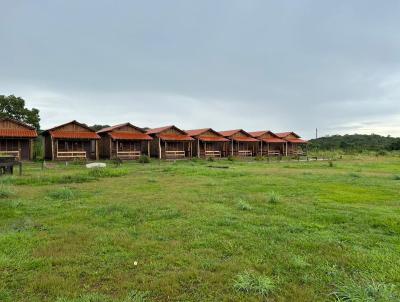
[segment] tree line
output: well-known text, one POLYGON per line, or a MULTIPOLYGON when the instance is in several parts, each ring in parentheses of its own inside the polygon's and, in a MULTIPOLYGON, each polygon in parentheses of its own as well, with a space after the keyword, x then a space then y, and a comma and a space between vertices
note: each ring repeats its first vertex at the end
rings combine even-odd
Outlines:
POLYGON ((346 134, 347 135, 335 135, 317 138, 309 141, 309 149, 314 150, 331 150, 358 151, 375 151, 386 150, 384 151, 400 150, 400 138, 397 138, 389 136, 383 136, 375 134, 354 134, 350 135, 346 134))

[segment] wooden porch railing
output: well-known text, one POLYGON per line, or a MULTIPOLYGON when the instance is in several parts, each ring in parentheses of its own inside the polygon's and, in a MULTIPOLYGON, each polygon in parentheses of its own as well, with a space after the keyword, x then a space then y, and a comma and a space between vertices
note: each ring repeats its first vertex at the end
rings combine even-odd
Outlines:
POLYGON ((262 156, 277 156, 281 155, 281 152, 278 150, 263 150, 262 152, 262 156))
POLYGON ((9 155, 13 156, 17 159, 20 159, 20 151, 16 150, 17 151, 0 151, 0 154, 9 155))
POLYGON ((181 158, 185 158, 185 151, 165 151, 165 157, 168 159, 174 159, 181 158))
POLYGON ((238 156, 245 157, 251 157, 252 155, 252 151, 250 150, 239 150, 238 152, 238 156))
POLYGON ((141 152, 139 151, 117 151, 117 157, 122 159, 125 158, 139 158, 141 154, 141 152))
POLYGON ((289 150, 289 155, 306 155, 306 153, 302 150, 291 150, 290 152, 289 150))
POLYGON ((209 151, 205 151, 205 157, 221 157, 221 151, 213 150, 209 151))
POLYGON ((75 158, 82 158, 86 159, 86 151, 58 151, 57 154, 57 158, 64 158, 68 159, 75 158))

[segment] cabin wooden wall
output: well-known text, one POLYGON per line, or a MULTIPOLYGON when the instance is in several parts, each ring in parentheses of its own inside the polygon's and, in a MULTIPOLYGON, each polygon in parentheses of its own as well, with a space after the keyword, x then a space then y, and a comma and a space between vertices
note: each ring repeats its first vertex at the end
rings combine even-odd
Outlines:
POLYGON ((54 130, 55 131, 59 131, 76 132, 95 132, 86 128, 74 123, 68 123, 68 124, 61 126, 54 130))
POLYGON ((20 124, 14 122, 10 120, 3 120, 1 121, 0 122, 0 128, 7 129, 20 129, 22 130, 31 129, 20 124))

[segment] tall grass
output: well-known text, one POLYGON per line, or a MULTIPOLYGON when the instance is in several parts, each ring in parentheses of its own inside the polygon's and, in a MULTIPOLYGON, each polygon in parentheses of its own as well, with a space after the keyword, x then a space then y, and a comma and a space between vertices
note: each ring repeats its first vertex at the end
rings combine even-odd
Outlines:
POLYGON ((395 285, 376 282, 372 280, 368 281, 363 281, 359 284, 354 281, 343 283, 336 286, 336 290, 331 294, 337 302, 372 302, 376 301, 383 302, 387 302, 400 301, 400 296, 395 293, 395 285))
POLYGON ((82 183, 93 181, 97 180, 101 178, 112 177, 120 177, 128 174, 128 170, 124 169, 115 169, 100 168, 96 169, 90 169, 89 171, 85 171, 79 172, 75 174, 64 175, 60 174, 54 175, 41 175, 25 177, 7 177, 0 179, 0 185, 4 184, 27 185, 40 185, 59 184, 82 183))
POLYGON ((269 193, 268 198, 268 202, 274 204, 275 204, 279 202, 281 198, 279 194, 277 192, 273 191, 269 193))
POLYGON ((243 211, 248 211, 252 210, 252 206, 249 203, 242 199, 239 199, 237 203, 238 208, 243 211))
POLYGON ((261 295, 262 296, 266 296, 274 292, 276 288, 275 282, 269 277, 255 274, 250 272, 243 272, 245 273, 238 274, 235 280, 234 284, 234 288, 239 291, 246 293, 261 295))
POLYGON ((48 195, 51 199, 58 200, 65 200, 65 201, 74 199, 76 197, 76 193, 71 189, 66 187, 62 187, 64 188, 57 189, 53 191, 51 191, 48 195))
POLYGON ((9 187, 2 184, 0 186, 0 198, 7 198, 12 196, 16 194, 15 193, 14 190, 9 187))

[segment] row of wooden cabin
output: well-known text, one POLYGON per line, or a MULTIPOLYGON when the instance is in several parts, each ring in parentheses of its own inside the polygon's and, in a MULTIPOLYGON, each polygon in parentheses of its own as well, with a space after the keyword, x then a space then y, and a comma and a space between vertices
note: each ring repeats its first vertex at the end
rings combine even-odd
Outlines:
MULTIPOLYGON (((268 131, 247 132, 241 129, 225 131, 216 131, 210 128, 190 130, 181 130, 174 125, 151 129, 146 131, 129 123, 120 124, 102 129, 96 132, 86 125, 76 121, 72 121, 47 130, 42 133, 44 140, 44 154, 46 159, 53 160, 69 160, 77 158, 95 160, 100 158, 109 159, 117 158, 124 159, 135 159, 142 155, 163 159, 175 159, 195 157, 203 157, 201 158, 236 156, 240 157, 263 156, 285 156, 302 155, 304 151, 303 145, 308 143, 293 132, 275 133, 268 131)), ((33 141, 38 135, 34 128, 21 122, 8 118, 1 118, 0 123, 0 153, 14 156, 19 159, 26 160, 32 159, 33 149, 33 141)))

